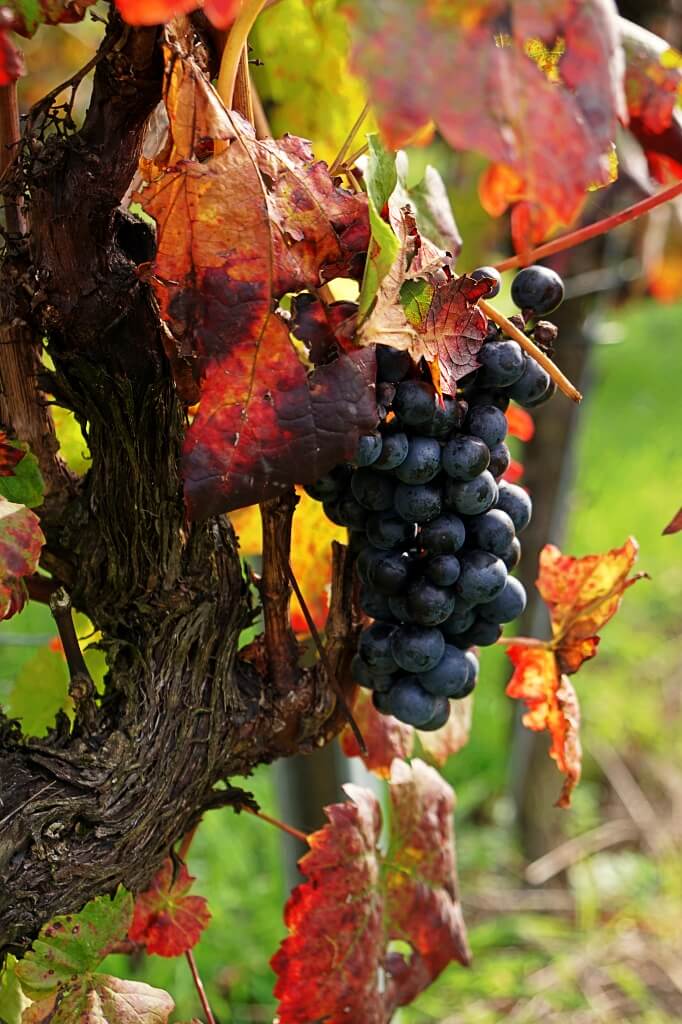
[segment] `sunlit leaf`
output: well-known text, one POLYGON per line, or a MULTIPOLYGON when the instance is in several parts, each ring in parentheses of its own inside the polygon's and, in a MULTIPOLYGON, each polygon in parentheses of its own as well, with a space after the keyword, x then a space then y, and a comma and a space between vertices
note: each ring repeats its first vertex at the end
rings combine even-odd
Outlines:
POLYGON ((201 8, 210 22, 218 28, 227 28, 239 12, 242 0, 116 0, 116 5, 121 15, 128 23, 136 25, 152 25, 164 23, 179 14, 186 14, 201 8))
POLYGON ((194 880, 183 863, 176 868, 171 858, 167 858, 148 889, 138 895, 135 902, 132 923, 129 930, 130 940, 144 945, 148 953, 168 957, 175 957, 193 948, 199 940, 211 917, 206 900, 202 897, 189 893, 194 880))
POLYGON ((17 959, 11 954, 7 954, 4 966, 0 972, 0 1019, 6 1024, 20 1024, 23 1011, 29 1006, 29 1001, 22 991, 16 972, 17 959))
POLYGON ((23 505, 17 505, 0 497, 0 619, 9 618, 23 607, 25 599, 25 592, 21 579, 36 572, 41 550, 45 541, 37 516, 23 505))
POLYGON ((93 975, 85 975, 80 983, 76 981, 64 987, 57 998, 49 997, 31 1005, 23 1014, 22 1024, 165 1024, 176 1005, 168 993, 141 982, 130 981, 98 973, 93 975))
POLYGON ((41 505, 44 498, 44 484, 36 457, 29 450, 28 445, 13 441, 3 441, 0 436, 0 496, 12 502, 33 508, 41 505))
POLYGON ((383 148, 376 135, 370 133, 368 140, 367 166, 365 180, 367 189, 371 235, 369 250, 358 302, 358 315, 363 318, 375 299, 382 281, 391 270, 400 250, 400 244, 388 220, 388 202, 398 183, 394 154, 383 148))

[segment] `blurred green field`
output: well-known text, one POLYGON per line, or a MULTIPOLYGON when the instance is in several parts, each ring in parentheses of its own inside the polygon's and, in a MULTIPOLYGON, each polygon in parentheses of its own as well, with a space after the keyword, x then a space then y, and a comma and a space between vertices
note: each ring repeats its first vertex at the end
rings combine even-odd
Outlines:
MULTIPOLYGON (((452 967, 400 1017, 404 1024, 490 1024, 544 1020, 574 1023, 629 1020, 655 1024, 682 1020, 682 979, 674 961, 682 903, 682 857, 670 827, 682 797, 680 596, 682 592, 682 535, 661 537, 661 530, 682 502, 679 381, 682 376, 679 309, 646 303, 630 306, 618 318, 623 341, 595 348, 593 382, 581 413, 577 481, 572 497, 564 551, 580 555, 620 545, 630 533, 640 541, 639 566, 653 577, 629 591, 619 614, 605 629, 598 659, 583 668, 576 684, 582 704, 585 774, 565 823, 568 835, 579 835, 609 818, 627 816, 592 754, 610 743, 633 772, 644 801, 651 803, 657 818, 650 834, 576 862, 565 877, 530 893, 525 888, 507 789, 512 711, 503 689, 510 672, 502 650, 484 651, 471 742, 445 770, 458 793, 457 819, 461 888, 475 960, 471 970, 452 967)), ((198 877, 197 891, 208 896, 214 918, 195 954, 220 1024, 271 1022, 275 1011, 268 961, 283 935, 282 907, 286 897, 279 832, 254 818, 224 810, 207 816, 191 848, 190 869, 198 877)), ((33 637, 54 634, 45 609, 31 607, 18 618, 0 625, 0 700, 15 708, 20 697, 15 681, 21 670, 22 687, 43 685, 33 637)), ((177 1021, 199 1016, 200 1010, 185 961, 116 957, 110 968, 168 989, 177 1001, 177 1021)), ((248 782, 266 812, 277 813, 272 769, 262 769, 248 782)))

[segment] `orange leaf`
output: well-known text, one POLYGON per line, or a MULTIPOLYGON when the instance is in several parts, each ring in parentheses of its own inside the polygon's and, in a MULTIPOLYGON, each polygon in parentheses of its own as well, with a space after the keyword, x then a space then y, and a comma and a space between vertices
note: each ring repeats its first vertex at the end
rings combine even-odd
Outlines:
POLYGON ((195 879, 189 875, 186 866, 181 864, 174 878, 174 863, 168 857, 149 888, 138 896, 135 903, 133 921, 129 930, 129 938, 133 941, 144 945, 148 953, 168 957, 174 957, 186 952, 195 946, 211 917, 206 900, 202 897, 188 894, 195 879))
POLYGON ((364 739, 367 749, 367 756, 363 755, 349 725, 345 726, 340 736, 341 749, 347 757, 361 756, 367 769, 384 778, 389 778, 393 761, 397 758, 404 759, 411 755, 414 742, 414 728, 400 722, 392 716, 380 714, 374 706, 371 693, 366 689, 359 687, 353 709, 353 716, 364 739))
POLYGON ((513 436, 524 442, 531 440, 534 434, 535 430, 534 422, 531 415, 524 409, 512 402, 506 410, 506 416, 508 424, 508 431, 509 435, 513 436))
POLYGON ((392 808, 390 849, 385 856, 378 847, 383 821, 378 800, 371 791, 354 785, 344 787, 351 801, 326 808, 329 824, 308 838, 311 849, 298 864, 307 880, 295 889, 284 910, 289 934, 270 963, 278 977, 274 992, 280 1001, 278 1016, 279 1024, 302 1024, 306 1022, 385 1024, 397 1007, 409 1002, 453 960, 468 964, 469 955, 456 885, 452 790, 436 771, 418 760, 411 765, 395 760, 389 786, 392 808), (412 947, 411 957, 388 951, 389 942, 399 939, 412 947), (379 969, 384 971, 385 984, 379 985, 379 969))
POLYGON ((510 483, 518 483, 524 475, 524 468, 522 464, 516 460, 512 458, 509 466, 501 478, 510 483))
POLYGON ((641 573, 628 577, 638 553, 638 546, 634 538, 629 538, 621 548, 616 548, 604 554, 576 558, 564 555, 553 545, 546 545, 540 555, 538 580, 536 584, 550 611, 553 635, 552 646, 556 652, 561 672, 574 673, 584 661, 594 656, 599 642, 598 632, 618 610, 624 590, 646 575, 641 573))
POLYGON ((201 7, 209 21, 218 28, 228 28, 238 13, 241 5, 240 0, 116 0, 116 5, 122 18, 130 24, 137 25, 154 25, 166 22, 178 14, 186 14, 201 7))
POLYGON ((580 778, 582 754, 579 735, 580 715, 577 695, 568 677, 560 674, 557 659, 553 652, 542 646, 530 647, 519 645, 511 645, 506 652, 516 668, 506 690, 508 696, 525 701, 528 710, 523 717, 523 724, 535 731, 549 730, 552 741, 550 755, 556 762, 559 769, 566 777, 557 805, 563 807, 569 806, 571 793, 580 778))

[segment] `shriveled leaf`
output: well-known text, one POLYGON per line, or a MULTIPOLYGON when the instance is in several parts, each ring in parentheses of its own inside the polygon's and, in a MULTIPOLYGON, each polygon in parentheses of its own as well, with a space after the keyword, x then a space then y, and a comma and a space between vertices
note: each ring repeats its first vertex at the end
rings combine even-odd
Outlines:
POLYGON ((563 807, 570 806, 571 793, 580 778, 582 753, 579 734, 580 714, 577 696, 568 676, 561 674, 555 653, 543 647, 529 647, 514 644, 506 650, 516 669, 506 689, 507 696, 524 700, 528 709, 523 718, 524 725, 535 731, 548 730, 552 740, 550 754, 565 777, 564 783, 557 805, 563 807))
POLYGON ((58 986, 72 983, 74 976, 81 976, 93 971, 117 943, 126 936, 132 916, 133 898, 123 887, 119 887, 114 897, 100 896, 90 901, 80 913, 57 916, 42 928, 38 937, 17 967, 16 972, 25 993, 31 998, 41 999, 54 992, 58 986))
POLYGON ((196 366, 200 380, 200 407, 186 438, 183 460, 186 500, 190 516, 199 518, 238 508, 278 494, 294 482, 311 483, 338 462, 351 458, 360 435, 376 424, 373 355, 358 350, 310 373, 290 335, 288 323, 277 304, 287 293, 315 288, 330 278, 357 274, 368 242, 366 199, 336 187, 323 164, 315 162, 305 141, 294 138, 257 141, 252 127, 235 114, 225 112, 200 70, 173 40, 165 46, 169 69, 165 92, 173 144, 169 160, 166 149, 147 172, 152 179, 139 198, 158 224, 158 249, 154 267, 154 286, 162 313, 176 341, 175 377, 186 384, 177 361, 196 366), (226 139, 212 156, 207 156, 207 139, 226 139))
POLYGON ((44 484, 37 460, 26 444, 5 440, 0 437, 0 496, 12 502, 36 508, 42 504, 44 497, 44 484))
POLYGON ((116 0, 116 6, 123 19, 132 25, 154 25, 166 22, 176 15, 189 13, 197 9, 202 9, 209 21, 218 28, 227 28, 234 20, 241 7, 241 0, 116 0))
POLYGON ((662 532, 664 536, 674 534, 682 530, 682 507, 680 509, 668 524, 662 532))
POLYGON ((407 154, 401 150, 396 157, 396 167, 398 174, 398 182, 394 196, 395 203, 401 207, 408 205, 411 209, 421 236, 427 239, 456 258, 462 248, 462 239, 457 226, 444 182, 436 169, 428 164, 425 169, 423 178, 414 185, 408 186, 408 163, 407 154))
POLYGON ((567 224, 579 213, 587 187, 611 180, 607 156, 615 135, 617 118, 624 113, 621 52, 619 46, 616 7, 610 0, 547 0, 541 5, 528 0, 495 0, 477 6, 474 15, 467 4, 425 6, 405 0, 356 0, 347 6, 353 29, 355 66, 365 78, 383 135, 391 146, 398 146, 432 118, 447 141, 456 149, 477 149, 496 163, 507 166, 519 182, 506 201, 522 200, 521 216, 516 216, 515 243, 523 248, 559 224, 567 224), (563 48, 558 62, 546 61, 536 53, 556 44, 561 39, 563 48))
POLYGON ((398 183, 394 154, 387 151, 375 134, 368 134, 368 146, 367 167, 365 177, 368 199, 371 239, 358 302, 358 313, 361 318, 365 316, 375 299, 383 280, 391 271, 400 250, 400 243, 388 219, 389 201, 398 183))
POLYGON ((194 880, 183 863, 175 872, 173 861, 168 857, 148 888, 138 895, 135 902, 133 920, 128 933, 131 940, 144 945, 148 953, 168 957, 174 957, 194 948, 211 918, 206 899, 189 893, 194 880))
POLYGON ((0 497, 0 619, 8 618, 23 607, 25 593, 21 579, 36 572, 41 550, 45 541, 37 516, 23 505, 15 504, 0 497))
POLYGON ((168 993, 141 982, 130 981, 102 974, 86 975, 64 987, 57 1000, 53 997, 34 1003, 24 1012, 22 1024, 165 1024, 176 1005, 168 993))
POLYGON ((359 686, 353 708, 353 715, 367 747, 367 755, 363 754, 350 727, 346 724, 340 736, 341 749, 347 757, 361 757, 367 769, 384 778, 389 778, 394 758, 402 759, 410 757, 414 743, 414 729, 391 716, 380 714, 374 706, 370 692, 359 686))
POLYGON ((578 670, 583 661, 595 655, 599 641, 598 632, 612 617, 620 605, 624 591, 644 576, 644 572, 629 576, 638 553, 638 545, 634 538, 629 538, 622 547, 613 549, 607 553, 576 558, 564 555, 553 545, 546 545, 540 553, 537 587, 550 611, 553 635, 552 646, 556 650, 560 670, 569 674, 578 670))
POLYGON ((321 1020, 334 1024, 355 1020, 368 1024, 385 1024, 398 1006, 410 1001, 453 959, 468 963, 468 952, 456 890, 452 816, 453 792, 435 771, 417 760, 411 766, 397 760, 393 764, 390 787, 392 808, 390 849, 384 857, 377 846, 383 822, 378 801, 370 791, 353 785, 344 787, 351 801, 326 808, 329 824, 309 838, 311 849, 298 864, 307 880, 295 889, 284 912, 289 933, 271 963, 279 978, 274 991, 280 1001, 278 1016, 279 1024, 293 1024, 321 1020), (408 942, 413 950, 408 960, 400 953, 388 953, 388 944, 396 938, 408 942), (385 985, 380 984, 379 968, 385 973, 385 985))
POLYGON ((451 702, 450 716, 445 726, 438 730, 427 732, 418 731, 417 735, 422 748, 429 759, 439 766, 444 765, 450 757, 456 753, 466 745, 469 739, 473 709, 473 695, 463 699, 451 702))

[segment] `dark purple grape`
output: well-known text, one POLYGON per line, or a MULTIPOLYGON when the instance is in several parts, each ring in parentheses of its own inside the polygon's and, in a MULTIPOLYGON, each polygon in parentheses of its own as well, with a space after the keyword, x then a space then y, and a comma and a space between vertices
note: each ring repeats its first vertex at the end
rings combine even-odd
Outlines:
POLYGON ((489 470, 495 479, 499 480, 507 470, 511 463, 511 456, 508 446, 503 442, 490 449, 490 461, 489 470))
POLYGON ((417 527, 390 513, 374 513, 368 516, 366 524, 366 535, 371 544, 378 548, 386 550, 407 546, 414 540, 417 527))
POLYGON ((477 550, 460 555, 461 574, 454 588, 457 595, 470 604, 477 604, 492 600, 503 588, 508 575, 504 563, 498 558, 488 552, 477 550))
POLYGON ((403 432, 396 432, 398 433, 386 434, 383 438, 383 445, 381 454, 372 467, 376 470, 388 471, 392 470, 401 465, 407 456, 409 447, 409 443, 407 435, 403 432))
POLYGON ((395 477, 405 484, 425 484, 432 480, 438 473, 441 467, 441 447, 437 439, 433 438, 415 436, 410 439, 407 457, 402 462, 394 471, 395 477))
POLYGON ((429 558, 424 567, 424 572, 430 581, 440 587, 448 587, 454 584, 458 578, 460 573, 460 567, 458 559, 453 554, 440 554, 429 558))
POLYGON ((412 620, 421 626, 435 626, 447 619, 453 611, 455 604, 454 594, 448 589, 437 586, 422 577, 411 582, 408 588, 406 605, 412 620))
POLYGON ((381 675, 397 672, 398 666, 392 654, 391 641, 397 629, 403 629, 389 623, 375 622, 361 630, 359 642, 358 652, 371 673, 381 675))
POLYGON ((450 617, 439 626, 447 642, 454 642, 456 637, 470 628, 476 617, 476 612, 473 607, 468 606, 457 599, 454 610, 450 617))
POLYGON ((478 437, 462 435, 450 439, 443 448, 442 457, 443 468, 447 474, 455 480, 464 481, 473 480, 487 469, 490 459, 490 452, 485 442, 478 437))
POLYGON ((337 466, 329 473, 321 477, 313 484, 307 486, 303 489, 310 497, 322 502, 335 500, 348 488, 351 469, 346 466, 337 466))
POLYGON ((326 517, 333 523, 339 526, 344 526, 346 525, 341 516, 338 506, 338 499, 325 501, 323 503, 323 507, 326 517))
POLYGON ((499 293, 501 286, 501 275, 493 266, 483 266, 472 271, 468 276, 472 278, 475 282, 488 279, 490 283, 488 291, 483 294, 483 298, 488 299, 496 297, 499 293))
POLYGON ((375 691, 384 692, 388 690, 394 681, 391 675, 374 673, 358 653, 352 659, 350 668, 352 681, 364 687, 375 691))
POLYGON ((449 718, 451 709, 449 700, 446 698, 436 698, 436 710, 430 720, 419 727, 421 732, 436 731, 442 728, 446 725, 449 718))
POLYGON ((436 393, 433 385, 423 381, 413 380, 407 380, 398 385, 394 402, 394 410, 402 423, 413 428, 428 427, 432 420, 436 409, 436 393))
POLYGON ((370 581, 370 577, 371 567, 376 560, 380 558, 385 554, 385 550, 380 550, 366 543, 363 548, 359 553, 356 559, 356 570, 361 581, 367 585, 370 581))
POLYGON ((479 405, 491 405, 499 408, 502 412, 506 412, 510 402, 510 398, 507 392, 503 390, 480 390, 476 389, 466 396, 469 404, 469 409, 479 405))
POLYGON ((486 470, 473 480, 465 481, 446 480, 444 492, 444 502, 447 508, 462 515, 479 515, 495 505, 498 497, 498 486, 490 472, 486 470))
POLYGON ((381 551, 380 556, 373 557, 367 572, 368 578, 367 582, 380 593, 386 596, 393 596, 406 590, 410 576, 410 563, 408 558, 401 553, 395 552, 381 551))
POLYGON ((536 399, 530 401, 526 401, 525 408, 536 408, 544 404, 553 398, 557 390, 557 386, 556 382, 552 381, 546 391, 536 399))
POLYGON ((505 414, 495 406, 476 405, 469 412, 466 424, 469 434, 479 438, 486 443, 488 450, 503 441, 507 434, 508 426, 505 414))
POLYGON ((495 644, 502 634, 502 627, 498 624, 492 623, 478 616, 471 627, 466 631, 455 638, 454 642, 457 646, 465 648, 473 646, 491 646, 495 644))
POLYGON ((403 723, 419 728, 427 724, 433 719, 440 707, 435 697, 425 691, 414 678, 407 677, 398 680, 388 693, 386 704, 390 714, 403 723))
POLYGON ((394 500, 394 508, 404 520, 411 523, 423 523, 433 519, 439 515, 442 509, 442 500, 441 489, 433 484, 415 485, 400 483, 396 488, 394 500))
POLYGON ((500 508, 488 510, 483 515, 472 518, 468 523, 467 528, 468 534, 478 549, 489 552, 501 558, 506 553, 515 537, 514 525, 510 517, 500 508))
POLYGON ((530 497, 524 489, 516 485, 501 481, 499 485, 499 490, 496 507, 505 512, 511 519, 517 534, 523 531, 529 524, 532 514, 532 502, 530 497))
POLYGON ((521 545, 519 539, 515 537, 511 544, 507 550, 498 556, 505 562, 508 572, 511 572, 519 563, 521 555, 521 545))
POLYGON ((402 623, 406 623, 413 622, 407 606, 407 594, 399 594, 388 597, 389 607, 393 617, 402 623))
POLYGON ((504 623, 511 622, 522 614, 526 608, 527 595, 522 583, 514 577, 509 576, 503 589, 493 600, 479 606, 478 611, 481 618, 497 623, 504 623))
POLYGON ((341 524, 351 529, 358 531, 365 528, 368 515, 367 511, 355 498, 351 492, 346 492, 334 503, 341 524))
POLYGON ((419 534, 419 545, 430 555, 453 554, 460 550, 465 540, 465 526, 460 518, 452 514, 445 514, 439 516, 421 527, 419 534))
POLYGON ((372 511, 386 511, 392 507, 394 498, 395 484, 389 477, 370 468, 361 468, 354 472, 351 479, 351 488, 353 495, 363 508, 372 511))
POLYGON ((372 695, 372 700, 375 707, 381 714, 388 715, 392 714, 389 708, 389 700, 388 702, 389 691, 379 691, 375 690, 372 695))
POLYGON ((392 405, 395 397, 396 389, 396 385, 386 382, 378 381, 376 387, 376 396, 377 404, 383 412, 382 420, 392 405))
POLYGON ((441 632, 438 628, 430 628, 407 624, 395 628, 391 638, 391 654, 396 663, 405 671, 411 673, 419 673, 428 671, 436 666, 442 657, 445 646, 445 641, 441 632))
POLYGON ((389 606, 388 599, 385 595, 381 594, 372 587, 366 584, 360 589, 359 600, 359 605, 362 611, 371 618, 389 623, 393 621, 393 616, 389 606))
POLYGON ((544 396, 550 387, 551 380, 548 374, 534 359, 526 357, 526 367, 522 375, 508 390, 508 395, 523 407, 531 407, 544 396))
POLYGON ((378 432, 361 436, 359 440, 355 459, 356 463, 359 467, 366 467, 371 465, 378 459, 381 454, 382 448, 382 435, 378 432))
POLYGON ((453 645, 446 644, 442 659, 436 667, 425 673, 421 673, 417 678, 424 689, 435 696, 440 696, 455 699, 459 699, 470 693, 473 687, 470 683, 470 666, 463 651, 453 645))
POLYGON ((472 683, 472 690, 475 686, 478 678, 479 668, 479 664, 478 659, 472 651, 468 650, 464 653, 469 666, 470 675, 470 679, 472 683))
POLYGON ((562 279, 555 271, 550 268, 538 265, 532 265, 519 271, 511 284, 511 299, 519 309, 531 311, 537 315, 545 315, 553 311, 560 305, 564 298, 565 291, 562 279))
POLYGON ((478 353, 478 359, 481 364, 478 376, 477 383, 484 388, 499 388, 508 386, 514 383, 524 373, 525 363, 524 353, 517 341, 511 340, 488 342, 482 346, 478 353))
POLYGON ((377 380, 395 383, 402 381, 409 372, 412 365, 412 360, 409 352, 380 344, 376 346, 377 380))
POLYGON ((464 421, 467 411, 467 403, 456 401, 449 395, 443 395, 443 404, 437 401, 432 419, 428 427, 423 428, 423 434, 445 440, 456 429, 460 427, 464 421))

